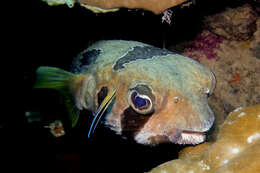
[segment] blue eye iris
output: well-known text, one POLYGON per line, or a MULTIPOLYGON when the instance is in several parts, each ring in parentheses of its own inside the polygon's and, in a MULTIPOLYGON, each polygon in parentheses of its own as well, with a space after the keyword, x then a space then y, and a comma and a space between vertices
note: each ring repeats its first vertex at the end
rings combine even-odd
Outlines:
POLYGON ((143 94, 143 95, 140 94, 135 91, 133 91, 130 96, 129 101, 128 99, 130 105, 133 109, 135 111, 140 114, 147 115, 153 111, 153 107, 151 99, 146 95, 143 94))
POLYGON ((147 102, 146 99, 142 98, 138 96, 136 97, 135 98, 134 102, 135 106, 136 106, 140 108, 141 107, 146 106, 147 102))

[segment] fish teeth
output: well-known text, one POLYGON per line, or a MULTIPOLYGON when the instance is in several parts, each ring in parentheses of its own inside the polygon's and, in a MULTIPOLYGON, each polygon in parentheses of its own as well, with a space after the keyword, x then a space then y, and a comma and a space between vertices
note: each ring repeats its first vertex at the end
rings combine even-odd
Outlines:
POLYGON ((193 145, 201 143, 205 140, 205 135, 201 133, 187 133, 183 132, 179 138, 177 142, 179 144, 193 144, 193 145))

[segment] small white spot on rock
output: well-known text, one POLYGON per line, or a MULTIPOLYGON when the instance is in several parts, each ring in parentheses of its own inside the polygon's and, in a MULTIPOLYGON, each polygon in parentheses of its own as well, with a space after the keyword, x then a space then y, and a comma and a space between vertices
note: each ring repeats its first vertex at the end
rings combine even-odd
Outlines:
POLYGON ((167 173, 167 171, 165 170, 161 170, 161 173, 167 173))
POLYGON ((208 165, 202 168, 204 170, 210 170, 210 166, 208 165))
POLYGON ((195 171, 191 170, 187 173, 195 173, 193 172, 195 171))
POLYGON ((228 125, 232 125, 233 123, 233 121, 231 121, 227 122, 228 125))
POLYGON ((205 164, 203 160, 202 159, 199 163, 199 164, 202 168, 202 170, 210 170, 210 166, 206 164, 205 164))
POLYGON ((260 118, 260 114, 256 117, 260 118))
POLYGON ((260 133, 258 132, 256 133, 252 134, 254 135, 249 136, 247 140, 249 144, 250 143, 251 143, 255 140, 259 139, 260 137, 260 133))
POLYGON ((239 148, 233 148, 232 151, 233 154, 236 154, 240 152, 239 148))
POLYGON ((240 107, 236 108, 233 112, 238 112, 239 111, 244 107, 240 107))
POLYGON ((239 117, 245 116, 247 114, 245 112, 241 112, 238 116, 239 117))
POLYGON ((224 160, 223 163, 226 164, 230 161, 228 160, 224 160))

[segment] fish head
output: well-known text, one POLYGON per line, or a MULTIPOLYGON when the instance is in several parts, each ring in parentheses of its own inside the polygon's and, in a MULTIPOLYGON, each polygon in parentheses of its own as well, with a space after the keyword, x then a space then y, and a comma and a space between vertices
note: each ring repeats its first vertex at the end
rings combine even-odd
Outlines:
POLYGON ((146 144, 157 144, 167 142, 178 144, 197 144, 203 142, 205 139, 205 132, 210 129, 214 121, 214 115, 208 105, 206 97, 204 98, 193 98, 193 101, 191 101, 183 95, 177 93, 169 90, 164 92, 154 92, 154 103, 153 113, 147 115, 147 120, 138 131, 133 138, 139 143, 146 144))
POLYGON ((208 70, 204 72, 196 70, 187 74, 189 77, 184 74, 183 79, 179 79, 182 81, 173 81, 169 78, 165 83, 163 79, 158 80, 150 79, 147 75, 143 78, 135 76, 138 80, 132 80, 129 84, 123 81, 116 94, 116 100, 109 116, 106 117, 106 123, 110 128, 114 130, 119 134, 133 139, 138 143, 148 145, 153 145, 168 142, 178 144, 197 144, 205 141, 205 133, 212 127, 214 120, 214 115, 208 104, 208 97, 214 90, 216 81, 213 73, 208 70), (172 83, 181 83, 179 87, 172 83))

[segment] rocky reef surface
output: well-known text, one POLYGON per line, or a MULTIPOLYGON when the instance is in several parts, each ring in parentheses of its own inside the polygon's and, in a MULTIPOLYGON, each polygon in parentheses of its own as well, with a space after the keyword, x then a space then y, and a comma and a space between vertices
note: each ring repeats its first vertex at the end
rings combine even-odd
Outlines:
POLYGON ((198 61, 202 64, 210 68, 215 74, 217 82, 215 91, 209 99, 209 103, 215 114, 216 118, 216 130, 222 124, 228 114, 237 107, 242 106, 246 106, 260 104, 260 43, 260 19, 249 5, 244 5, 244 6, 232 9, 228 9, 218 14, 212 16, 208 16, 205 20, 206 29, 202 30, 196 37, 194 40, 190 41, 184 49, 182 54, 198 61))
POLYGON ((255 106, 243 107, 239 107, 234 110, 230 113, 225 121, 221 127, 215 142, 210 142, 195 146, 191 146, 186 148, 179 153, 179 159, 173 160, 165 163, 151 170, 149 173, 184 173, 182 172, 191 173, 247 173, 260 172, 260 105, 253 105, 255 106))
POLYGON ((242 6, 237 8, 229 8, 224 11, 224 12, 216 14, 216 15, 206 17, 205 22, 206 27, 212 32, 226 39, 231 40, 235 40, 239 41, 243 40, 247 40, 252 37, 253 34, 256 30, 256 26, 257 14, 249 4, 246 4, 242 6))
POLYGON ((209 68, 214 72, 217 81, 216 88, 214 92, 209 99, 209 103, 215 114, 216 119, 215 124, 215 128, 211 134, 208 142, 195 146, 188 146, 179 153, 179 158, 160 165, 149 172, 150 173, 211 173, 245 173, 260 172, 260 80, 260 19, 258 15, 258 11, 248 5, 245 5, 237 8, 230 8, 221 13, 206 17, 204 23, 206 27, 193 40, 186 43, 183 49, 182 54, 196 60, 209 68))

